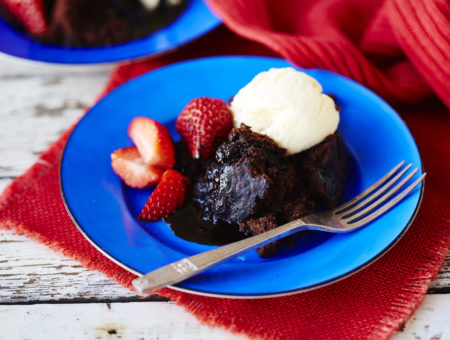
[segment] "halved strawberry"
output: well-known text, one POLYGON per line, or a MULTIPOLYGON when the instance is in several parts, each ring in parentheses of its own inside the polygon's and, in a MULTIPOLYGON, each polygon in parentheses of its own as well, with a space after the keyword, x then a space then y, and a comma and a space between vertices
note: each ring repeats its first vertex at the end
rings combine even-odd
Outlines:
POLYGON ((163 168, 171 168, 175 163, 175 150, 173 142, 169 132, 163 125, 156 121, 146 117, 137 117, 132 120, 129 126, 128 131, 129 136, 136 145, 142 157, 147 164, 159 166, 163 168))
POLYGON ((116 150, 111 155, 111 165, 115 173, 120 176, 125 183, 130 186, 136 188, 143 188, 148 186, 157 184, 163 175, 164 170, 157 166, 147 165, 142 158, 137 148, 133 146, 134 147, 128 147, 116 150))
POLYGON ((190 182, 188 178, 180 173, 172 169, 168 169, 164 173, 159 183, 147 201, 139 216, 140 220, 154 222, 166 216, 182 206, 185 202, 190 184, 190 182))
POLYGON ((224 140, 232 127, 232 114, 226 103, 219 99, 213 98, 201 97, 192 100, 182 111, 177 120, 176 125, 176 129, 187 145, 193 158, 200 158, 207 159, 214 151, 215 145, 224 140))
POLYGON ((21 22, 28 31, 30 33, 34 35, 42 35, 48 31, 48 25, 45 16, 42 0, 3 0, 4 4, 9 12, 21 22))

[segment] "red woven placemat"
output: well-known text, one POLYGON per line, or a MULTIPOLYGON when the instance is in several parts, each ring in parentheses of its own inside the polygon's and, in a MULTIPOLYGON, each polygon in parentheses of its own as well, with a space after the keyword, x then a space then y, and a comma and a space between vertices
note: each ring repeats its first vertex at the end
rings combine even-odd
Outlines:
MULTIPOLYGON (((423 203, 416 220, 401 241, 387 254, 370 266, 350 277, 332 285, 309 292, 281 298, 254 300, 238 300, 201 297, 166 289, 160 290, 160 294, 171 298, 203 322, 257 338, 297 339, 301 338, 322 339, 347 339, 386 338, 408 318, 421 301, 432 278, 439 268, 450 245, 450 144, 447 136, 450 129, 450 115, 447 108, 436 100, 429 99, 433 94, 430 87, 447 103, 450 91, 436 90, 436 79, 449 76, 448 64, 443 64, 438 74, 423 76, 427 64, 432 69, 436 62, 424 62, 423 56, 415 57, 412 52, 403 46, 408 39, 422 43, 427 40, 419 36, 413 39, 402 31, 394 34, 392 20, 400 26, 399 18, 389 19, 395 6, 407 6, 397 16, 409 18, 408 8, 415 8, 419 2, 409 1, 367 1, 368 9, 354 1, 343 1, 338 5, 333 1, 291 1, 249 1, 211 2, 214 8, 224 18, 227 25, 243 36, 263 43, 301 66, 325 67, 354 78, 370 86, 392 102, 421 102, 415 106, 397 107, 411 130, 418 144, 428 174, 423 203), (345 25, 341 7, 351 14, 352 26, 345 25), (295 10, 302 15, 302 22, 294 22, 291 13, 295 10), (314 28, 315 24, 328 27, 322 31, 314 28), (299 34, 288 33, 295 28, 299 34), (382 37, 375 32, 385 32, 382 37), (364 17, 367 22, 358 22, 364 17), (331 42, 324 38, 333 37, 331 42)), ((105 258, 80 234, 67 215, 59 193, 58 168, 62 149, 69 133, 68 131, 42 155, 38 162, 24 174, 7 187, 0 197, 0 226, 24 233, 79 261, 86 267, 103 272, 118 282, 129 287, 133 276, 105 258)), ((122 65, 113 72, 107 90, 144 72, 174 61, 213 54, 234 53, 272 54, 266 48, 239 38, 222 27, 210 35, 173 54, 156 59, 122 65)), ((433 41, 435 45, 427 45, 427 55, 440 56, 435 49, 447 48, 449 41, 439 35, 433 41)), ((438 14, 448 18, 448 8, 443 1, 429 1, 438 14)), ((404 24, 410 33, 424 34, 409 24, 404 24)), ((438 28, 438 33, 444 32, 448 27, 438 28)))

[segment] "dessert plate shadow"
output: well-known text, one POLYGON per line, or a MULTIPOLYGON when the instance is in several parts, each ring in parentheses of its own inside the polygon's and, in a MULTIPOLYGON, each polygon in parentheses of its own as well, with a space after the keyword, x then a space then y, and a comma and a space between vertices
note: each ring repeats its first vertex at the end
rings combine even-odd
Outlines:
POLYGON ((103 63, 134 59, 170 51, 207 33, 220 25, 221 21, 208 8, 204 0, 190 0, 182 13, 173 22, 144 38, 125 43, 107 47, 87 48, 73 48, 41 44, 14 29, 0 17, 0 52, 16 57, 34 61, 63 64, 84 64, 103 63))
MULTIPOLYGON (((127 126, 134 116, 147 116, 167 125, 175 140, 179 139, 175 129, 175 119, 182 109, 193 97, 206 96, 217 97, 226 101, 258 73, 273 67, 291 66, 288 62, 275 58, 240 56, 226 56, 193 60, 171 65, 146 74, 123 85, 109 94, 89 110, 74 129, 66 145, 62 158, 60 172, 61 192, 69 213, 82 233, 99 251, 124 268, 136 274, 144 274, 169 263, 214 247, 186 241, 177 237, 163 222, 151 223, 141 222, 136 218, 152 190, 129 189, 112 170, 110 164, 111 151, 132 144, 127 135, 127 126)), ((377 259, 396 243, 410 226, 419 207, 423 190, 422 185, 392 210, 365 228, 348 234, 326 234, 310 233, 299 239, 292 249, 287 248, 271 259, 260 259, 254 251, 171 287, 180 290, 201 295, 241 298, 272 297, 314 289, 349 276, 377 259)), ((422 172, 422 162, 416 145, 406 126, 393 109, 374 93, 353 81, 328 71, 320 70, 303 70, 322 83, 325 93, 334 94, 341 109, 341 119, 339 127, 352 156, 346 189, 346 198, 350 198, 370 185, 402 160, 410 162, 422 172)))

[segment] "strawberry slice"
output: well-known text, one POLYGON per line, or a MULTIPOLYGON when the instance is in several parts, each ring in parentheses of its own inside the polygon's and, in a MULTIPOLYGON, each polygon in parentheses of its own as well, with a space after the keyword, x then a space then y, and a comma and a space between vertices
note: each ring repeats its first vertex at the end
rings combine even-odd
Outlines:
POLYGON ((232 114, 226 103, 220 99, 201 97, 192 100, 182 111, 177 120, 176 125, 176 129, 187 145, 193 158, 201 158, 206 159, 213 153, 216 145, 224 140, 232 127, 232 114))
POLYGON ((45 17, 43 4, 41 0, 3 0, 4 4, 6 8, 15 18, 21 22, 30 34, 37 35, 42 35, 48 31, 48 24, 45 17))
POLYGON ((132 120, 129 126, 128 131, 129 136, 136 145, 142 157, 147 164, 158 166, 165 168, 171 168, 175 163, 175 150, 173 141, 168 130, 163 125, 158 122, 146 117, 137 117, 132 120))
POLYGON ((157 184, 163 175, 164 170, 157 166, 147 165, 142 158, 137 148, 133 146, 124 148, 114 151, 111 155, 111 165, 115 173, 120 176, 125 183, 130 186, 136 188, 143 188, 148 186, 157 184))
POLYGON ((166 216, 182 206, 185 202, 190 184, 190 182, 188 178, 180 173, 172 169, 168 169, 164 173, 159 183, 147 201, 139 216, 140 220, 154 222, 166 216))

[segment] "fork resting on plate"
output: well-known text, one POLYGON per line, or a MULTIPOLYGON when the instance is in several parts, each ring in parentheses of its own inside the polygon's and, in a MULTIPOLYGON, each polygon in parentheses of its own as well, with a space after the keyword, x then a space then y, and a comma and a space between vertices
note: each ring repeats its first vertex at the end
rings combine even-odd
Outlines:
POLYGON ((417 172, 417 168, 407 174, 413 164, 410 164, 403 168, 404 160, 375 183, 360 194, 347 202, 333 209, 326 211, 305 216, 263 233, 183 259, 164 266, 134 280, 133 285, 139 293, 143 293, 182 281, 207 269, 229 260, 249 251, 282 238, 304 230, 315 230, 334 233, 344 233, 356 230, 371 222, 388 211, 403 199, 418 185, 422 182, 426 174, 425 172, 411 183, 409 183, 417 172))

